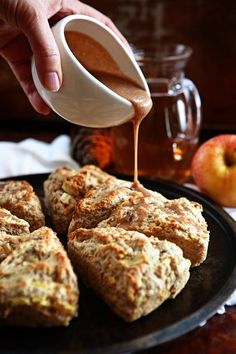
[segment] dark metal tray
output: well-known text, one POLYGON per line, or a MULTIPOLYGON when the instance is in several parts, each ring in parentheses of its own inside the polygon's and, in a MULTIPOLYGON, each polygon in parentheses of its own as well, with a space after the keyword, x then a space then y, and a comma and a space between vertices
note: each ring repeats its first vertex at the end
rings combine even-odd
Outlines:
MULTIPOLYGON (((159 308, 147 316, 132 323, 126 323, 113 314, 110 309, 89 290, 80 285, 81 291, 79 317, 71 322, 70 326, 66 328, 13 328, 2 327, 0 333, 1 342, 0 352, 6 354, 12 353, 51 354, 75 354, 90 353, 97 354, 133 352, 166 342, 178 337, 194 329, 203 321, 211 317, 216 311, 227 299, 236 287, 236 223, 219 207, 199 193, 181 186, 162 181, 140 180, 146 187, 159 192, 171 199, 182 196, 201 203, 204 208, 204 216, 208 223, 211 236, 207 260, 200 266, 191 270, 191 276, 187 285, 175 300, 168 300, 159 308)), ((32 184, 38 194, 42 196, 42 183, 48 176, 45 174, 18 177, 18 179, 25 179, 32 184)))

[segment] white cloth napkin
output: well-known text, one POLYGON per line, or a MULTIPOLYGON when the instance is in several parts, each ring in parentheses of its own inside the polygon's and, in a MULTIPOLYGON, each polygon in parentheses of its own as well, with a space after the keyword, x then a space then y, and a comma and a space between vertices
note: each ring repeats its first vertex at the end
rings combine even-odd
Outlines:
POLYGON ((70 157, 70 138, 66 135, 60 135, 50 143, 43 142, 33 139, 27 139, 18 143, 8 142, 0 142, 0 178, 3 178, 20 175, 51 172, 58 167, 63 166, 67 166, 73 168, 78 168, 78 163, 70 157))
MULTIPOLYGON (((6 142, 0 142, 0 178, 4 178, 13 176, 30 174, 51 172, 58 167, 63 166, 67 166, 73 168, 78 168, 79 166, 77 162, 70 157, 70 138, 66 135, 60 135, 50 143, 41 142, 34 139, 27 139, 18 143, 6 142)), ((225 305, 231 306, 236 304, 236 289, 225 305)), ((228 212, 235 221, 236 219, 236 208, 225 208, 226 212, 228 212)), ((225 312, 224 306, 217 310, 220 315, 225 312)), ((196 186, 192 184, 186 184, 187 187, 197 190, 196 186)))

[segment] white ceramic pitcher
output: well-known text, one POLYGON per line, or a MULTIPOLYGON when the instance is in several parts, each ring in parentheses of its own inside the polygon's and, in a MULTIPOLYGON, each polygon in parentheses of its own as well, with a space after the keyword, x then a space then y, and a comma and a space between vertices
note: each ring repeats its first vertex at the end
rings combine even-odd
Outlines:
POLYGON ((147 83, 133 55, 117 36, 106 26, 97 20, 88 16, 78 15, 71 15, 60 20, 52 29, 61 57, 63 80, 61 87, 58 92, 52 92, 45 89, 38 78, 34 58, 32 60, 32 73, 34 82, 39 93, 45 102, 59 115, 69 121, 76 124, 89 127, 107 127, 119 125, 131 119, 135 113, 132 104, 127 100, 115 93, 103 84, 87 71, 76 58, 67 44, 65 37, 65 31, 77 31, 87 35, 94 39, 106 49, 117 64, 122 72, 141 87, 150 95, 147 83))

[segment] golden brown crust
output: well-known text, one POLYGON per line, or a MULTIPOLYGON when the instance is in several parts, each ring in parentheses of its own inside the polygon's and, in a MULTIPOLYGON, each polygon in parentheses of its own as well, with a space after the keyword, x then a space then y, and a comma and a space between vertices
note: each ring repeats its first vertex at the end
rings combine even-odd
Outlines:
POLYGON ((45 218, 42 209, 41 204, 39 199, 35 193, 32 186, 28 182, 23 180, 21 181, 14 180, 10 180, 0 184, 0 207, 4 208, 8 210, 13 214, 22 219, 26 220, 30 225, 30 231, 35 230, 45 225, 45 218))
POLYGON ((56 231, 62 233, 66 233, 77 201, 84 197, 85 194, 108 179, 111 180, 115 179, 115 178, 102 171, 99 167, 88 165, 78 170, 74 170, 66 167, 59 168, 49 176, 47 180, 44 183, 44 190, 46 203, 49 213, 51 216, 56 231))
POLYGON ((183 288, 188 280, 189 276, 190 261, 185 259, 180 248, 173 244, 167 241, 160 241, 156 238, 152 237, 149 238, 142 234, 135 231, 127 231, 122 228, 111 228, 78 229, 69 235, 68 247, 68 251, 75 269, 82 278, 86 284, 90 286, 100 297, 102 297, 115 313, 127 321, 132 321, 151 312, 163 303, 166 299, 175 297, 183 288))
POLYGON ((64 249, 56 235, 52 230, 46 227, 43 227, 30 234, 16 237, 2 234, 0 238, 0 250, 2 257, 0 265, 0 314, 1 322, 16 325, 39 326, 67 326, 72 318, 77 315, 78 297, 79 293, 78 289, 77 280, 72 268, 71 264, 64 249))
POLYGON ((130 199, 122 203, 115 209, 110 217, 99 224, 99 227, 117 226, 129 230, 135 230, 143 233, 148 236, 155 236, 162 240, 167 240, 176 244, 183 250, 184 256, 190 260, 193 266, 199 265, 206 259, 209 240, 209 233, 206 222, 202 215, 202 206, 195 202, 190 202, 185 198, 181 198, 173 200, 166 200, 165 202, 156 204, 155 201, 149 201, 144 197, 138 197, 140 198, 130 199))
POLYGON ((8 255, 12 253, 12 251, 18 248, 21 243, 27 241, 31 239, 30 237, 32 235, 28 233, 26 234, 21 234, 20 237, 16 237, 19 235, 10 235, 5 232, 1 231, 0 232, 0 262, 2 262, 8 255))
POLYGON ((206 222, 202 215, 202 206, 197 203, 188 201, 185 197, 174 200, 168 200, 159 193, 147 190, 141 186, 136 189, 131 185, 121 185, 125 181, 117 180, 107 180, 101 185, 89 192, 77 203, 69 228, 68 233, 72 232, 78 228, 111 227, 120 227, 129 230, 134 230, 139 231, 148 236, 153 235, 163 240, 167 240, 176 244, 183 250, 185 257, 191 260, 192 266, 196 266, 200 264, 206 259, 209 240, 209 233, 206 222))
POLYGON ((86 194, 85 198, 81 199, 77 204, 73 214, 73 216, 69 227, 68 234, 78 228, 93 228, 97 226, 101 221, 107 219, 110 215, 113 210, 124 200, 131 199, 137 196, 142 196, 143 193, 133 190, 125 185, 128 183, 117 179, 113 181, 109 180, 105 182, 90 192, 86 194))
POLYGON ((18 235, 28 233, 30 232, 29 229, 30 226, 28 222, 22 219, 21 219, 14 215, 8 210, 0 207, 0 232, 4 232, 11 235, 18 235))
POLYGON ((97 167, 92 165, 86 165, 78 170, 77 174, 71 177, 64 180, 62 188, 67 193, 75 197, 80 198, 84 198, 85 194, 92 190, 96 187, 102 185, 105 181, 110 180, 116 180, 116 178, 108 174, 97 167))
MULTIPOLYGON (((66 232, 70 221, 68 237, 68 250, 73 263, 79 275, 98 295, 102 297, 117 314, 127 321, 132 321, 151 312, 169 298, 173 298, 184 288, 189 276, 190 259, 194 267, 206 259, 209 236, 206 223, 202 215, 202 207, 197 203, 191 202, 184 198, 169 200, 156 192, 149 191, 140 186, 136 189, 128 182, 120 180, 107 174, 94 166, 86 166, 76 171, 65 167, 55 170, 44 184, 45 196, 56 230, 62 233, 66 232)), ((0 323, 19 325, 41 326, 53 326, 68 325, 70 320, 77 314, 78 290, 77 281, 66 253, 52 229, 44 227, 30 234, 28 224, 0 207, 0 323)), ((0 186, 0 199, 15 215, 24 215, 24 220, 31 211, 31 228, 35 226, 38 206, 32 187, 26 181, 9 181, 0 186), (36 217, 32 222, 32 210, 36 217), (18 205, 18 214, 14 212, 18 205)))

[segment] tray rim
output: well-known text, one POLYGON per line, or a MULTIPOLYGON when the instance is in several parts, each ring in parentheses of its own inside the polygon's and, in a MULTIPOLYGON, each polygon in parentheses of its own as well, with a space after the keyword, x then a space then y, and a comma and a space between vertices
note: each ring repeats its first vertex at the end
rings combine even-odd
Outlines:
MULTIPOLYGON (((216 314, 217 309, 224 304, 232 293, 236 288, 236 258, 232 272, 225 283, 222 286, 207 303, 189 315, 178 321, 168 326, 148 334, 143 335, 138 338, 132 339, 127 342, 121 342, 95 349, 87 350, 80 350, 81 354, 89 353, 98 354, 116 354, 135 351, 139 350, 143 350, 169 342, 174 340, 198 327, 202 322, 206 321, 216 314)), ((186 197, 201 203, 215 218, 218 216, 225 221, 227 228, 231 230, 232 235, 230 237, 235 244, 235 251, 236 249, 236 223, 234 220, 224 209, 202 193, 191 188, 161 179, 153 180, 146 178, 139 178, 140 182, 145 185, 146 183, 150 189, 156 190, 155 185, 159 185, 164 186, 164 189, 169 188, 171 193, 180 194, 186 197)), ((38 179, 45 180, 50 173, 35 173, 33 174, 20 175, 11 177, 1 178, 0 183, 9 180, 24 179, 30 183, 34 184, 31 180, 38 179)), ((131 176, 124 176, 118 175, 117 177, 130 180, 131 176)), ((74 354, 79 353, 73 349, 67 352, 69 354, 74 354)), ((63 348, 56 353, 64 353, 63 348)))

